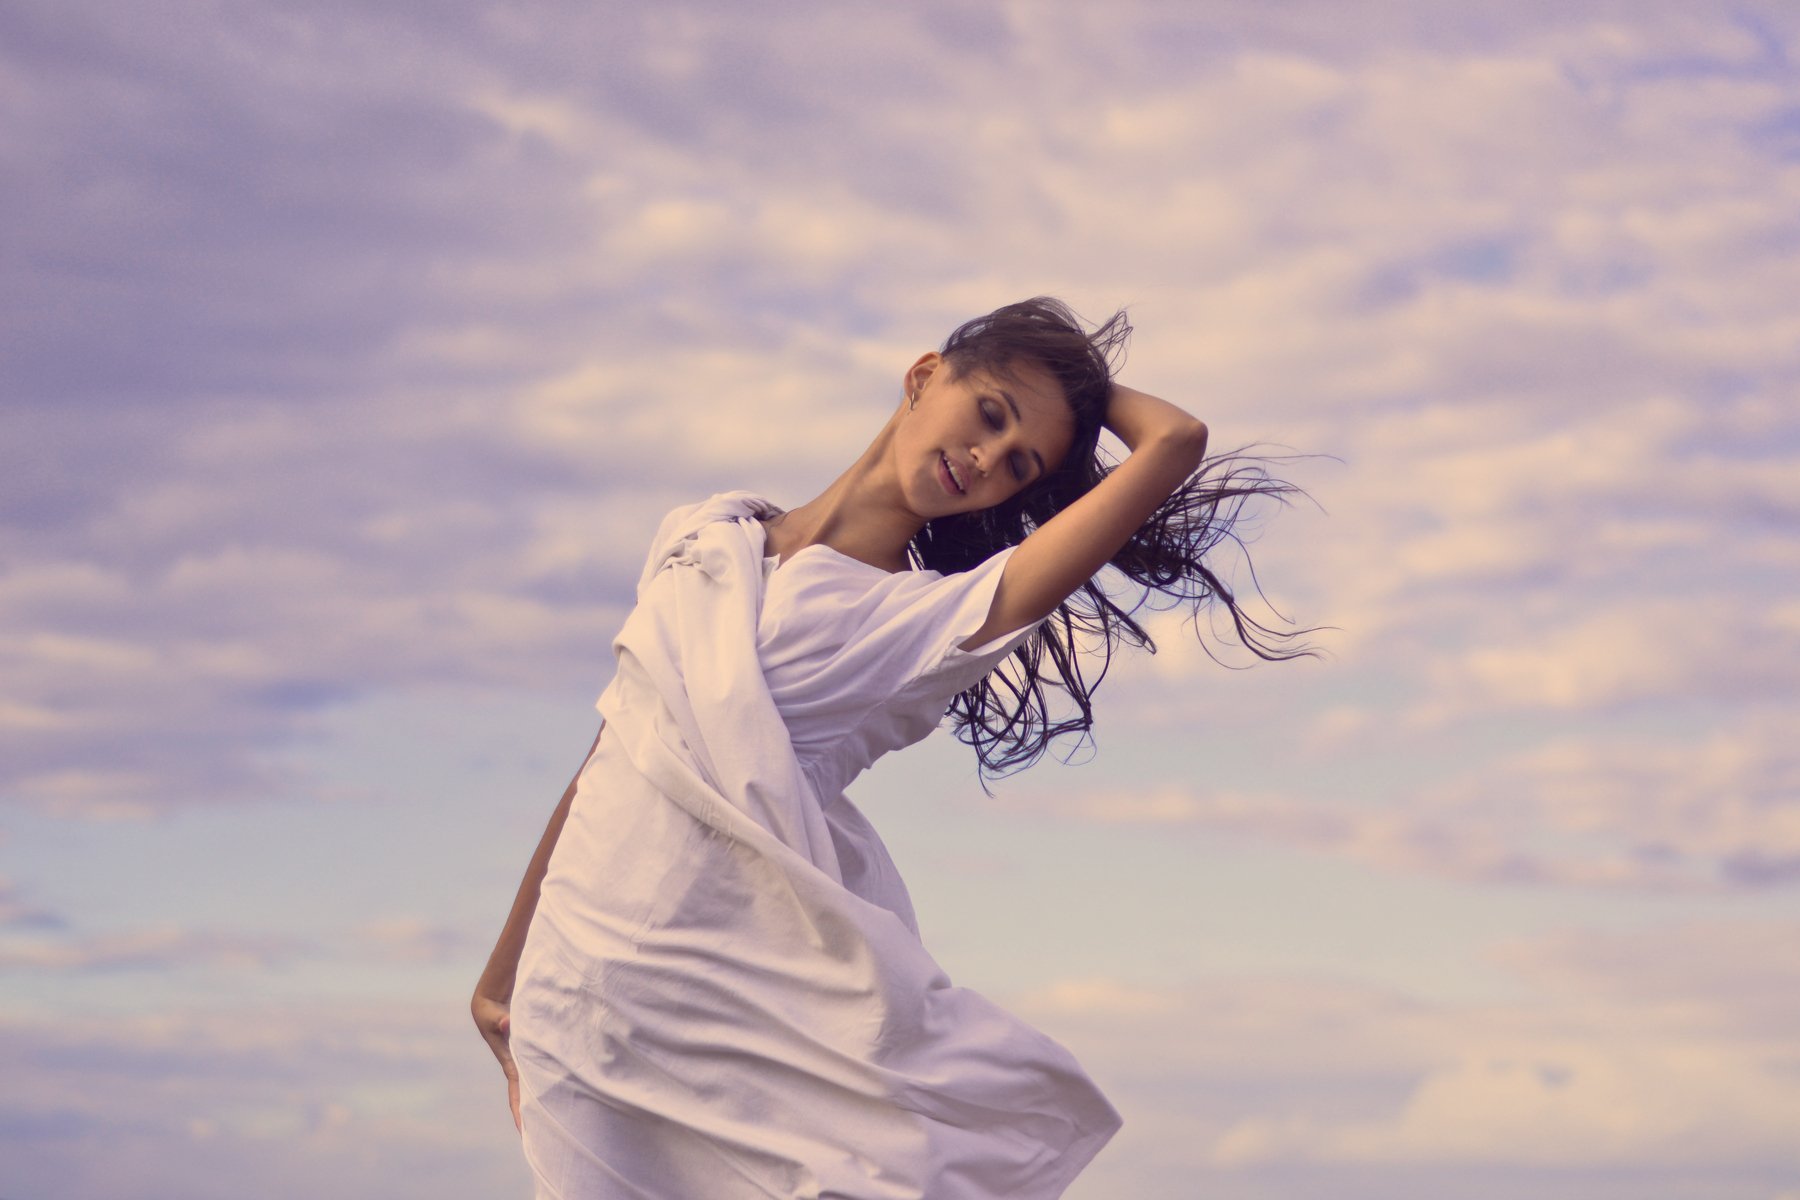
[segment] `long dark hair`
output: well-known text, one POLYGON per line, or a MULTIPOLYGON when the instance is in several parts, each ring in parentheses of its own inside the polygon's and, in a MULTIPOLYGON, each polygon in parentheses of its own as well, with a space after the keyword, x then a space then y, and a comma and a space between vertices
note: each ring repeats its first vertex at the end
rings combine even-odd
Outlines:
MULTIPOLYGON (((1316 653, 1298 638, 1311 630, 1281 630, 1250 616, 1205 560, 1207 553, 1228 540, 1247 555, 1235 528, 1248 501, 1262 497, 1285 504, 1301 490, 1269 473, 1266 458, 1239 451, 1207 458, 1110 560, 1109 568, 1080 587, 1019 645, 1003 665, 954 700, 949 709, 956 737, 976 749, 984 781, 1039 761, 1056 739, 1075 738, 1071 753, 1091 738, 1094 694, 1121 643, 1154 652, 1155 642, 1133 616, 1146 609, 1186 608, 1203 647, 1213 653, 1200 633, 1200 615, 1224 610, 1240 645, 1262 660, 1284 660, 1316 653), (1052 710, 1051 691, 1067 698, 1052 710)), ((1038 363, 1060 382, 1075 418, 1075 437, 1060 466, 1043 480, 994 508, 944 517, 928 522, 908 547, 914 565, 948 574, 968 569, 1027 535, 1100 482, 1116 465, 1098 445, 1114 370, 1132 330, 1122 309, 1089 333, 1067 305, 1051 297, 1036 297, 970 320, 953 331, 940 351, 956 378, 975 368, 1004 377, 1021 361, 1038 363)))

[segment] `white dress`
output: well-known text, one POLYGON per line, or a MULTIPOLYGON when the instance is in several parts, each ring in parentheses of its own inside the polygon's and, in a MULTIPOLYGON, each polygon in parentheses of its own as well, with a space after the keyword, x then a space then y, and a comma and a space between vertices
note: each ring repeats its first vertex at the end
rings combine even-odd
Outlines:
POLYGON ((733 1200, 740 1197, 834 1200, 1052 1200, 1120 1127, 1119 1116, 1065 1048, 971 990, 954 986, 922 946, 906 889, 878 835, 842 789, 879 756, 929 735, 954 697, 994 667, 1031 631, 1028 627, 969 652, 958 647, 984 623, 1009 550, 963 574, 889 573, 814 544, 776 568, 757 517, 779 511, 748 493, 730 493, 670 514, 654 541, 633 612, 614 645, 619 670, 597 704, 605 723, 549 865, 514 987, 512 1041, 521 1074, 524 1145, 540 1200, 733 1200))

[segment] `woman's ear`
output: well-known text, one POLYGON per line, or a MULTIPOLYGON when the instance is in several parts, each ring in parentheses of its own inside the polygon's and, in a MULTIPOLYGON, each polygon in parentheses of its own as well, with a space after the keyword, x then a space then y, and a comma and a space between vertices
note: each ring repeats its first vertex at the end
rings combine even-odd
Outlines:
POLYGON ((912 406, 918 395, 932 376, 943 364, 942 355, 935 350, 924 354, 909 368, 903 377, 903 394, 908 407, 912 406))

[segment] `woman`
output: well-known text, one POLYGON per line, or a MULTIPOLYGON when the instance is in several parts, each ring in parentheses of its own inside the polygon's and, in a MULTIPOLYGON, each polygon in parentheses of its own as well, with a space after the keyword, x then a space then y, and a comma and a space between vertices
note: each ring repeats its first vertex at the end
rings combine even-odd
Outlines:
POLYGON ((900 404, 864 454, 818 498, 788 512, 741 492, 672 512, 654 538, 633 611, 614 645, 619 671, 598 703, 603 727, 552 818, 471 1004, 476 1021, 501 1063, 540 1199, 729 1200, 736 1197, 971 1200, 1057 1196, 1119 1127, 1118 1115, 1064 1048, 970 990, 953 986, 922 946, 906 889, 874 830, 842 792, 878 755, 926 737, 948 710, 989 773, 1034 762, 1056 735, 1086 733, 1092 717, 1077 650, 1106 659, 1120 640, 1149 647, 1147 635, 1094 580, 1109 563, 1151 595, 1227 609, 1244 643, 1264 657, 1287 657, 1202 562, 1248 496, 1290 490, 1240 458, 1203 461, 1208 427, 1177 407, 1111 380, 1111 361, 1130 333, 1122 312, 1090 334, 1061 302, 1039 297, 970 321, 904 372, 900 404), (1096 456, 1102 425, 1131 451, 1110 470, 1096 456), (1076 712, 1053 716, 1044 689, 1065 691, 1076 712))

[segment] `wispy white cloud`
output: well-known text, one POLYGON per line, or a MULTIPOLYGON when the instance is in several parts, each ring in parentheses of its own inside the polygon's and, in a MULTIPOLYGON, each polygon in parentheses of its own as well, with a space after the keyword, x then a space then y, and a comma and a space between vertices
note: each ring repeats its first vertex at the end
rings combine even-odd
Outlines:
POLYGON ((1800 961, 1790 952, 1800 927, 1793 919, 1765 916, 1733 919, 1693 919, 1622 931, 1570 929, 1546 936, 1509 941, 1493 947, 1493 957, 1545 991, 1572 997, 1581 1005, 1610 1006, 1643 1013, 1672 1030, 1725 1037, 1743 1033, 1782 1041, 1796 1035, 1796 1019, 1789 1002, 1800 984, 1800 961))
POLYGON ((367 922, 352 932, 352 943, 387 962, 421 964, 468 963, 481 948, 467 930, 412 916, 388 916, 367 922))
MULTIPOLYGON (((1704 892, 1785 884, 1800 878, 1800 765, 1788 734, 1795 717, 1786 707, 1754 711, 1742 728, 1667 736, 1550 737, 1521 751, 1484 758, 1464 770, 1439 772, 1428 785, 1353 783, 1314 794, 1240 793, 1205 782, 1062 791, 1019 786, 996 802, 1005 809, 1109 825, 1159 825, 1203 834, 1241 836, 1399 870, 1471 882, 1704 892)), ((1335 710, 1322 720, 1338 727, 1322 754, 1327 759, 1351 757, 1356 740, 1375 736, 1356 710, 1335 710)))
POLYGON ((1536 985, 1519 999, 1474 1005, 1430 1002, 1321 977, 1214 979, 1150 989, 1107 978, 1068 979, 1011 1001, 1071 1044, 1127 1108, 1125 1141, 1170 1169, 1238 1176, 1314 1164, 1354 1166, 1393 1187, 1421 1167, 1522 1167, 1586 1173, 1590 1189, 1624 1163, 1667 1169, 1792 1169, 1798 1165, 1789 1136, 1800 1095, 1787 1064, 1800 1029, 1778 997, 1792 991, 1788 956, 1769 953, 1795 936, 1791 923, 1729 921, 1622 933, 1570 932, 1499 947, 1497 953, 1536 985), (1141 1139, 1130 1133, 1139 1114, 1154 1127, 1141 1139))
POLYGON ((281 965, 310 950, 302 940, 270 934, 240 934, 184 929, 173 926, 160 926, 123 933, 24 939, 10 938, 0 940, 0 970, 43 970, 65 972, 136 970, 168 971, 212 968, 263 969, 281 965))
POLYGON ((525 1178, 498 1070, 468 1023, 466 1009, 338 1002, 237 1008, 227 1004, 110 1019, 63 1012, 53 1020, 0 1020, 0 1065, 12 1085, 0 1108, 0 1145, 8 1146, 9 1187, 27 1192, 71 1188, 95 1195, 205 1194, 218 1179, 253 1180, 266 1195, 285 1197, 371 1189, 397 1197, 487 1194, 517 1188, 525 1178))
POLYGON ((15 882, 0 876, 0 929, 17 928, 48 930, 61 929, 65 923, 64 918, 53 910, 31 902, 15 882))

